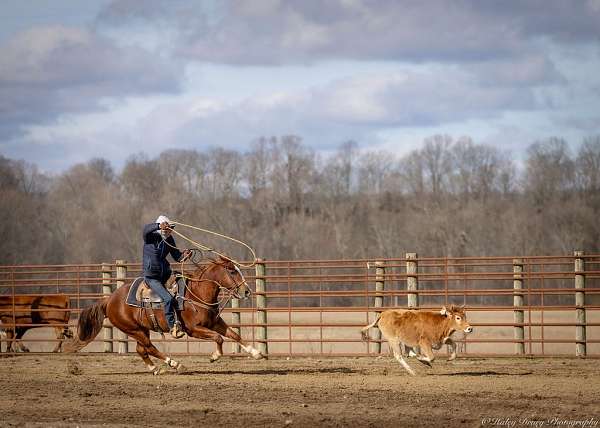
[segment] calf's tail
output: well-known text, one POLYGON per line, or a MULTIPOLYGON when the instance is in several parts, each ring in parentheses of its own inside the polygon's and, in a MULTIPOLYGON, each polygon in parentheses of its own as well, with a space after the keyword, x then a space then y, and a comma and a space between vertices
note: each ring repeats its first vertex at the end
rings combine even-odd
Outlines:
POLYGON ((106 309, 108 298, 107 298, 92 306, 87 308, 81 312, 78 323, 77 334, 73 339, 64 344, 64 352, 70 353, 77 352, 91 342, 99 333, 102 328, 104 320, 106 316, 106 309))
POLYGON ((361 331, 362 340, 367 340, 369 339, 368 332, 369 328, 376 327, 381 317, 381 313, 378 313, 376 318, 374 322, 362 328, 361 331))

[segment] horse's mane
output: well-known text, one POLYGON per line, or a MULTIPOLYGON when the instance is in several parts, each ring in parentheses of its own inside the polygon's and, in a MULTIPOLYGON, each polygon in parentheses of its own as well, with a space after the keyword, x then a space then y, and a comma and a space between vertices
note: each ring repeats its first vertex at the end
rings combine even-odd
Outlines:
MULTIPOLYGON (((198 262, 194 262, 195 269, 188 271, 188 275, 199 278, 212 266, 219 265, 223 266, 223 263, 215 259, 211 258, 206 258, 198 262)), ((186 270, 180 273, 184 276, 186 276, 186 270)))

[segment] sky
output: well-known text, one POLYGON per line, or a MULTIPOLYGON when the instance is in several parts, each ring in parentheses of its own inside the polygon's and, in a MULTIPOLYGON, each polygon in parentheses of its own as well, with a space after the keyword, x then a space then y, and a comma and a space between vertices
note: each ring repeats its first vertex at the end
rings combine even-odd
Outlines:
POLYGON ((352 139, 362 151, 388 151, 400 156, 420 147, 426 137, 444 133, 456 139, 469 135, 476 143, 493 145, 519 157, 531 143, 553 137, 565 138, 574 153, 584 138, 600 135, 600 0, 515 0, 493 1, 469 0, 167 0, 38 0, 34 2, 4 0, 0 17, 0 155, 33 163, 45 172, 58 173, 93 158, 106 158, 118 169, 133 155, 143 153, 152 158, 169 149, 193 149, 201 151, 218 147, 245 152, 260 137, 295 135, 316 151, 329 152, 352 139))

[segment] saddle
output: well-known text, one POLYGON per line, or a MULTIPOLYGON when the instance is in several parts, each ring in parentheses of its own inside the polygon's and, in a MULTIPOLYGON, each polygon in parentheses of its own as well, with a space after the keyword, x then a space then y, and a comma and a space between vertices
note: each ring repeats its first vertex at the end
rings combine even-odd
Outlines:
MULTIPOLYGON (((145 313, 146 317, 151 321, 153 331, 162 332, 166 332, 165 327, 160 324, 155 314, 155 310, 163 310, 165 304, 161 297, 152 290, 146 283, 143 277, 139 277, 134 280, 131 286, 126 299, 127 304, 134 307, 141 308, 141 313, 145 313)), ((167 282, 166 287, 167 291, 175 297, 175 316, 177 320, 177 310, 183 310, 183 306, 186 283, 183 277, 176 275, 176 279, 171 281, 167 282)))
MULTIPOLYGON (((153 309, 162 309, 164 306, 164 302, 159 295, 154 292, 146 283, 143 277, 139 277, 134 280, 131 286, 125 302, 131 306, 135 307, 153 309)), ((166 286, 167 291, 176 298, 176 305, 178 310, 183 310, 183 306, 186 282, 184 278, 180 276, 176 276, 176 279, 167 283, 166 286)))

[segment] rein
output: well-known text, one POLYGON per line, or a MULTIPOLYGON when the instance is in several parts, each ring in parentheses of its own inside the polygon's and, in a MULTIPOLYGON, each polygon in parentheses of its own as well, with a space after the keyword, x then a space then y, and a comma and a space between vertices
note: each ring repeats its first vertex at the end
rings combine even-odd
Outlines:
MULTIPOLYGON (((214 284, 218 287, 219 293, 223 292, 224 296, 215 302, 206 302, 192 291, 186 280, 185 289, 194 299, 187 298, 183 295, 183 301, 191 303, 195 311, 197 306, 211 311, 218 307, 217 316, 219 316, 232 298, 239 298, 241 297, 238 292, 241 286, 247 283, 245 279, 241 282, 236 284, 234 288, 229 288, 222 286, 220 282, 210 279, 202 279, 202 277, 211 266, 207 265, 203 270, 197 279, 182 274, 178 274, 177 276, 192 281, 200 283, 201 282, 209 282, 214 284)), ((231 275, 227 271, 227 275, 231 275)), ((249 291, 251 289, 247 287, 249 291)))

